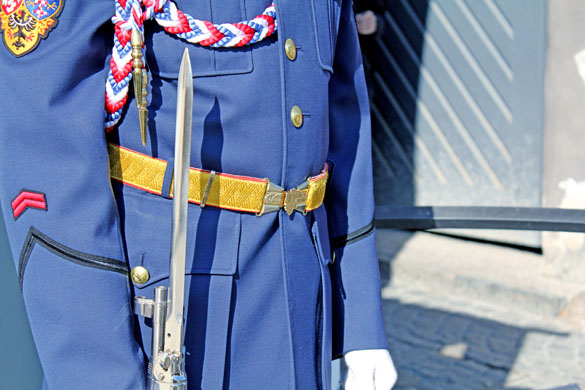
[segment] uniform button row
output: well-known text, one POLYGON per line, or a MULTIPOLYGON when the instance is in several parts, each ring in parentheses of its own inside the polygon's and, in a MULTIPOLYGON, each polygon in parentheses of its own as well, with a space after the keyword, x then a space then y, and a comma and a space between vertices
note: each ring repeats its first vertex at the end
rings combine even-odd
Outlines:
MULTIPOLYGON (((297 128, 301 127, 303 123, 303 115, 302 111, 298 105, 294 105, 291 110, 290 116, 292 124, 297 128)), ((286 55, 289 60, 292 61, 296 59, 297 49, 294 40, 288 38, 285 42, 285 47, 284 45, 286 55)))

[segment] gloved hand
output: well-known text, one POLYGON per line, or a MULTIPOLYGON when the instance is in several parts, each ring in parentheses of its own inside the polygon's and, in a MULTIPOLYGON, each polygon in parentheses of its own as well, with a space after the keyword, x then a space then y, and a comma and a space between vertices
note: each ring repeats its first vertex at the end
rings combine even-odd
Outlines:
POLYGON ((346 367, 342 375, 342 382, 344 390, 391 390, 397 379, 397 374, 391 357, 387 349, 373 349, 371 350, 358 350, 347 352, 344 357, 346 367))

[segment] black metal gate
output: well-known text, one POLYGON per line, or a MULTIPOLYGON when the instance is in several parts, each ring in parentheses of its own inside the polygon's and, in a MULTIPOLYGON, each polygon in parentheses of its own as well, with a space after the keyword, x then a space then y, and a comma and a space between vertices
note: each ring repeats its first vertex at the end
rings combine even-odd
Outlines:
MULTIPOLYGON (((381 33, 374 37, 362 37, 365 67, 370 87, 374 143, 373 147, 377 205, 400 206, 512 206, 539 207, 541 203, 544 74, 546 41, 546 2, 542 0, 378 0, 374 6, 380 15, 381 33)), ((540 235, 534 232, 460 231, 457 233, 536 247, 540 246, 540 235)))

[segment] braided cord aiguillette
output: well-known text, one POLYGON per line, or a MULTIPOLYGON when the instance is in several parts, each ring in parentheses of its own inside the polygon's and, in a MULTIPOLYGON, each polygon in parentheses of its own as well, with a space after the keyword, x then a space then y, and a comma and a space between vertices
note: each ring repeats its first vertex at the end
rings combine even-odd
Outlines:
POLYGON ((153 19, 169 33, 190 43, 217 48, 226 47, 238 47, 256 43, 274 34, 277 30, 276 12, 273 4, 266 8, 263 13, 250 20, 233 23, 214 24, 210 22, 196 19, 180 11, 173 1, 166 0, 116 0, 116 12, 112 19, 115 29, 113 51, 106 86, 105 100, 106 114, 105 126, 107 130, 113 129, 120 120, 122 111, 128 99, 128 91, 132 76, 132 55, 131 34, 133 29, 138 29, 144 38, 144 33, 143 29, 144 21, 153 19))

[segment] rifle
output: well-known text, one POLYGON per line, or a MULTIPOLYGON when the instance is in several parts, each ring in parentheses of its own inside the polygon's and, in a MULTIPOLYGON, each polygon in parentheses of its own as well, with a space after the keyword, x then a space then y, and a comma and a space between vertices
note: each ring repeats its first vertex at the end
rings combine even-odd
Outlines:
POLYGON ((169 280, 169 287, 160 286, 155 288, 154 299, 139 296, 135 297, 134 308, 137 314, 153 319, 151 356, 148 366, 148 390, 187 390, 187 380, 185 372, 184 323, 184 304, 186 245, 189 175, 193 97, 193 83, 191 65, 187 49, 186 48, 181 63, 178 85, 175 147, 172 234, 169 280))

